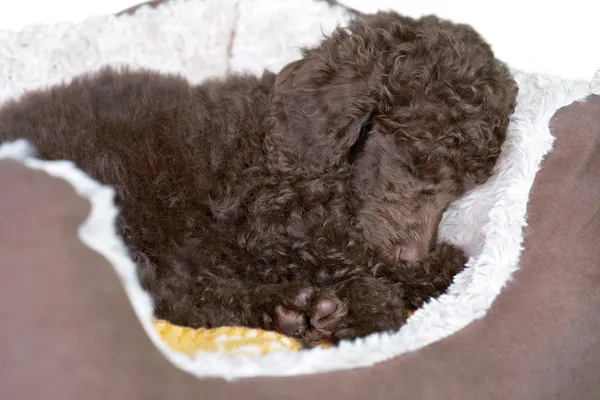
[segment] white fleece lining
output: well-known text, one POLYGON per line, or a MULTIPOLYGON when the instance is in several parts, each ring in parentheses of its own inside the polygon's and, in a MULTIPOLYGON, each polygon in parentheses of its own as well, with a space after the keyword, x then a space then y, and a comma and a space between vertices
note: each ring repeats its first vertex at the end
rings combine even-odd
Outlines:
MULTIPOLYGON (((193 358, 169 350, 152 328, 152 302, 137 280, 134 266, 122 241, 116 234, 114 222, 118 211, 113 203, 114 191, 94 181, 70 162, 62 161, 49 162, 36 159, 33 150, 24 140, 0 145, 0 158, 14 158, 31 168, 40 169, 68 181, 78 193, 91 201, 92 211, 78 231, 79 238, 87 245, 105 256, 119 274, 134 308, 145 330, 159 349, 178 367, 199 377, 215 376, 230 379, 254 376, 285 376, 367 366, 424 346, 456 332, 472 321, 484 315, 518 266, 522 242, 522 230, 526 223, 526 205, 530 189, 543 157, 552 149, 553 139, 548 127, 550 119, 557 109, 594 93, 600 93, 600 74, 590 81, 572 81, 514 71, 519 87, 518 105, 510 124, 508 137, 494 178, 459 201, 446 213, 441 228, 442 236, 466 248, 471 256, 467 269, 457 276, 448 292, 417 311, 398 332, 372 335, 352 343, 346 341, 335 348, 295 352, 277 352, 265 355, 238 355, 233 357, 225 353, 198 352, 193 358)), ((117 18, 110 16, 91 19, 81 24, 36 26, 18 33, 0 32, 0 42, 7 44, 0 48, 0 101, 16 96, 26 89, 44 87, 107 64, 127 64, 183 74, 195 82, 230 70, 259 72, 266 64, 275 70, 298 56, 298 44, 309 44, 319 39, 320 28, 327 33, 337 23, 350 17, 341 8, 328 6, 324 3, 300 0, 175 0, 156 9, 144 9, 133 16, 117 18)))

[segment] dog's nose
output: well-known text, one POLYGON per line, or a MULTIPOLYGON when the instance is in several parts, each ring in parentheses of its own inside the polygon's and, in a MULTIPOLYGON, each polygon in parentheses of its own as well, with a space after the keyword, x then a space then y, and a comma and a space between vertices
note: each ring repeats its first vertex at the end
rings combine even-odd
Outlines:
POLYGON ((414 264, 419 263, 424 261, 426 257, 426 252, 423 247, 417 244, 413 243, 408 243, 397 248, 396 258, 400 261, 410 264, 414 264))

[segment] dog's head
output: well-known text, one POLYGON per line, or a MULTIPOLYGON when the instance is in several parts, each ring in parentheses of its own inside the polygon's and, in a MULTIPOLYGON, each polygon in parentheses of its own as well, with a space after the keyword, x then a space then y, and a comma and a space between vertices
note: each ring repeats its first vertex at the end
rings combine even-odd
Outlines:
POLYGON ((303 58, 287 66, 278 74, 272 97, 275 134, 285 158, 320 171, 350 167, 352 171, 352 188, 356 194, 355 223, 369 244, 394 258, 406 261, 421 261, 436 243, 437 227, 444 211, 451 202, 470 188, 487 180, 492 173, 506 135, 509 118, 514 109, 517 87, 507 68, 495 58, 490 48, 471 27, 443 21, 431 16, 416 20, 393 13, 378 13, 353 21, 345 28, 339 28, 316 47, 305 50, 303 58))

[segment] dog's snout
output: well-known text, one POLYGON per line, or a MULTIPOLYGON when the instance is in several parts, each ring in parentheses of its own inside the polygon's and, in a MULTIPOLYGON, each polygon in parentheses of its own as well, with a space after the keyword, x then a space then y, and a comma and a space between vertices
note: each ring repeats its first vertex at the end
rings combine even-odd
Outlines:
POLYGON ((419 263, 424 261, 426 257, 427 253, 425 249, 421 246, 416 243, 408 243, 398 247, 396 251, 396 257, 398 261, 401 261, 406 263, 413 264, 419 263))

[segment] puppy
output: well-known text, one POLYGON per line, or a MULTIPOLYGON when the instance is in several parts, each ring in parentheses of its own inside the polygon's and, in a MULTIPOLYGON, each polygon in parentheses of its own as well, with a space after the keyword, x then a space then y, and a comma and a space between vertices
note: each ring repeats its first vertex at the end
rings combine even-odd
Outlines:
POLYGON ((261 77, 241 75, 191 85, 181 77, 148 71, 104 69, 47 90, 32 92, 4 105, 0 111, 0 141, 27 138, 36 148, 41 159, 69 159, 98 181, 115 186, 120 214, 117 227, 138 266, 140 280, 154 300, 156 316, 178 324, 195 327, 238 325, 281 331, 310 345, 326 340, 334 342, 400 327, 406 319, 408 310, 443 292, 467 260, 463 250, 437 240, 438 223, 449 204, 471 188, 486 181, 493 172, 515 104, 517 87, 507 68, 497 60, 483 39, 470 26, 453 24, 431 16, 412 20, 389 11, 362 17, 338 29, 277 74, 266 71, 261 77))

